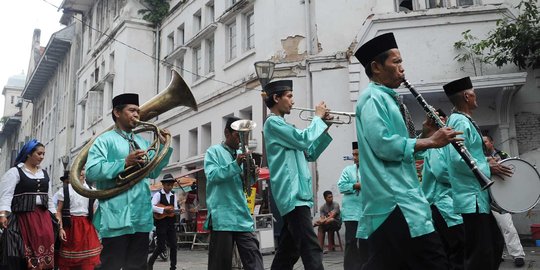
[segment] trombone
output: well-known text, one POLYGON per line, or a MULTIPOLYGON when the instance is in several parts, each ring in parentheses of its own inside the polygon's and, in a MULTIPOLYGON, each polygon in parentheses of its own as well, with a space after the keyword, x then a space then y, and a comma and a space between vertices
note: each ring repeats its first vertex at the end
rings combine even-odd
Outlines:
MULTIPOLYGON (((345 124, 350 124, 352 123, 352 119, 355 117, 355 113, 349 112, 332 111, 328 111, 329 115, 334 115, 334 119, 327 121, 326 122, 338 125, 345 124), (343 120, 340 119, 340 116, 344 116, 347 117, 343 120)), ((313 116, 304 116, 303 114, 307 112, 311 112, 311 113, 315 112, 315 109, 306 108, 298 107, 294 107, 291 109, 295 110, 299 110, 299 118, 305 121, 311 121, 313 118, 313 116)))

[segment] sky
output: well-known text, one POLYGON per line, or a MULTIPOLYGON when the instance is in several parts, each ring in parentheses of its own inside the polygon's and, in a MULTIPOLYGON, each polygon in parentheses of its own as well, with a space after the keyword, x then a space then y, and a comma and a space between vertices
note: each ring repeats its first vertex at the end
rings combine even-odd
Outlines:
MULTIPOLYGON (((0 36, 3 40, 0 44, 0 87, 3 89, 7 82, 8 78, 14 75, 21 74, 21 72, 27 73, 31 49, 33 32, 37 28, 41 30, 40 46, 46 46, 51 35, 64 27, 59 22, 62 15, 61 11, 46 2, 59 6, 62 0, 30 0, 9 0, 7 1, 2 1, 2 8, 0 8, 0 36)), ((0 94, 0 114, 3 114, 4 100, 4 96, 0 94)))

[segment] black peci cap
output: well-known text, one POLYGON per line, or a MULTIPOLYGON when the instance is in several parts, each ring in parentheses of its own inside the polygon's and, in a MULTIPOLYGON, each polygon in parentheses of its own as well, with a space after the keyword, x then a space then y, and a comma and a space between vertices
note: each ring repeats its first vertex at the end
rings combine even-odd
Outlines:
POLYGON ((264 91, 265 91, 267 96, 281 92, 286 91, 292 91, 293 84, 293 80, 277 80, 279 81, 274 81, 269 83, 264 87, 264 91))
POLYGON ((463 77, 465 78, 458 79, 444 85, 443 87, 445 92, 447 96, 450 96, 459 92, 474 88, 473 87, 472 82, 471 83, 470 77, 463 77))
POLYGON ((139 98, 138 94, 130 93, 126 93, 117 96, 113 98, 112 102, 113 106, 113 108, 118 106, 127 104, 131 104, 139 106, 139 98))
POLYGON ((355 52, 355 56, 360 62, 364 67, 368 66, 373 60, 376 56, 391 49, 397 49, 398 47, 393 33, 387 33, 382 35, 381 35, 374 38, 365 43, 355 52))
POLYGON ((358 142, 352 142, 352 148, 353 150, 358 149, 358 142))

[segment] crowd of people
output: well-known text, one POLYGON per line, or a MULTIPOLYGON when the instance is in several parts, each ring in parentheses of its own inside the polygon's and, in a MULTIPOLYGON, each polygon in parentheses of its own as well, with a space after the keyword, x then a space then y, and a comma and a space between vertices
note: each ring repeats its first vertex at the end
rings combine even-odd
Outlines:
MULTIPOLYGON (((270 112, 264 124, 264 136, 272 193, 283 224, 271 270, 292 269, 300 258, 306 270, 323 269, 324 235, 328 233, 329 243, 334 243, 334 233, 345 223, 344 269, 498 269, 505 240, 517 266, 522 266, 524 254, 509 214, 491 212, 489 195, 450 143, 458 142, 466 146, 481 173, 488 177, 492 174, 511 175, 511 170, 497 162, 505 158, 504 153, 494 149, 492 137, 484 137, 473 119, 474 110, 478 107, 474 87, 468 77, 449 82, 442 88, 455 108, 449 116, 439 109, 437 117, 450 126, 439 128, 432 117, 426 118, 421 135, 417 135, 409 113, 396 90, 404 80, 403 60, 393 33, 387 33, 376 37, 359 47, 355 54, 371 81, 358 98, 356 109, 356 142, 352 143, 353 164, 343 169, 337 185, 343 196, 342 207, 335 203, 331 191, 324 191, 325 202, 320 209, 320 220, 312 222, 312 208, 314 203, 313 184, 308 162, 316 160, 332 141, 329 131, 332 124, 332 117, 324 101, 316 105, 313 118, 307 128, 299 129, 284 120, 294 105, 292 80, 277 80, 264 85, 264 101, 270 112), (418 178, 415 160, 423 160, 422 181, 418 178)), ((30 140, 21 149, 14 165, 0 180, 1 264, 8 269, 95 269, 114 270, 151 269, 158 255, 168 246, 170 250, 170 270, 177 268, 175 214, 178 209, 176 194, 172 191, 175 178, 167 173, 162 179, 163 188, 152 196, 147 181, 140 181, 116 196, 96 201, 79 195, 67 181, 57 195, 57 208, 53 204, 47 171, 39 167, 45 156, 45 146, 36 140, 30 140), (148 238, 155 224, 158 242, 155 251, 148 259, 148 238)), ((209 148, 204 158, 208 215, 205 226, 210 232, 208 269, 232 269, 233 248, 238 251, 244 269, 264 269, 259 243, 254 233, 254 223, 244 194, 243 165, 249 155, 241 150, 239 133, 232 125, 238 118, 230 117, 223 130, 224 141, 209 148)), ((144 165, 150 142, 134 132, 140 112, 138 95, 128 93, 114 97, 112 115, 114 128, 98 136, 90 148, 85 168, 79 178, 80 184, 90 189, 86 181, 92 181, 99 190, 115 187, 117 176, 127 168, 144 165)), ((157 178, 169 161, 173 149, 166 149, 166 156, 144 179, 157 178)), ((158 136, 162 145, 171 134, 163 129, 158 136)))

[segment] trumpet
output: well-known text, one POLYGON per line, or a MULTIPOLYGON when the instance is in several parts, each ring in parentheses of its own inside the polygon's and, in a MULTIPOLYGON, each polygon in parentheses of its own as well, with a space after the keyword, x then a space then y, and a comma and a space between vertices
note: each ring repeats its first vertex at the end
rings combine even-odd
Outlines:
MULTIPOLYGON (((349 112, 332 111, 328 111, 329 115, 334 115, 334 119, 327 121, 326 122, 338 125, 345 124, 350 124, 352 123, 352 119, 355 117, 355 113, 349 112), (346 118, 345 120, 341 120, 339 116, 345 116, 346 118)), ((315 109, 306 108, 298 107, 294 107, 291 109, 295 110, 299 110, 299 118, 305 121, 311 121, 313 118, 313 116, 304 116, 303 114, 307 112, 315 112, 315 109)))

